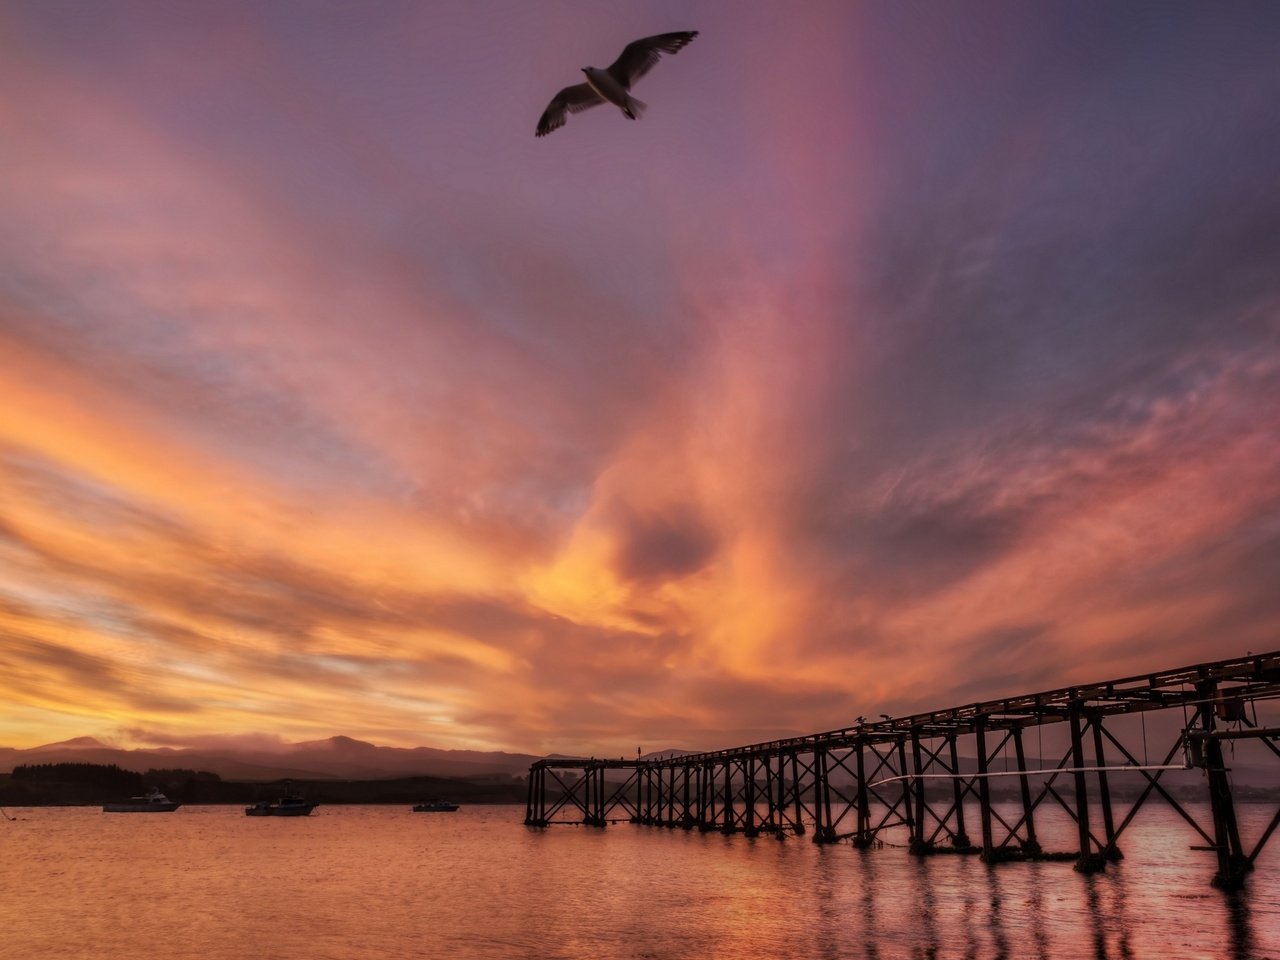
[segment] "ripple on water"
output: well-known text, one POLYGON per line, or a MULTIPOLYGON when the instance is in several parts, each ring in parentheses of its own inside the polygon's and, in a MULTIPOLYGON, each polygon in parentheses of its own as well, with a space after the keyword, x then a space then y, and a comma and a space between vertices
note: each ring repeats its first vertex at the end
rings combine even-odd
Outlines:
MULTIPOLYGON (((88 808, 27 809, 1 828, 0 884, 6 907, 0 959, 136 960, 139 955, 198 960, 263 957, 285 960, 544 958, 732 958, 738 960, 929 957, 1143 957, 1280 958, 1280 841, 1267 850, 1243 895, 1229 897, 1209 888, 1213 858, 1187 849, 1195 841, 1175 815, 1158 806, 1144 812, 1125 837, 1126 860, 1099 876, 1083 877, 1062 863, 1013 863, 990 867, 971 857, 912 858, 900 849, 857 851, 848 846, 818 847, 802 839, 745 838, 622 825, 603 830, 523 827, 523 807, 472 807, 446 817, 414 816, 407 807, 324 807, 308 819, 247 818, 231 807, 186 807, 168 815, 113 817, 88 808)), ((1240 810, 1243 828, 1257 832, 1272 810, 1245 806, 1240 810)))

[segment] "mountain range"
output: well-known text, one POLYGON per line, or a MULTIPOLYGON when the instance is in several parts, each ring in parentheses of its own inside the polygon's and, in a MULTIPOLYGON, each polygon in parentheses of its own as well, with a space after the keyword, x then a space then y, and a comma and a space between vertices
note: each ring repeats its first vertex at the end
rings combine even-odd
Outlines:
POLYGON ((241 745, 222 747, 164 747, 121 749, 87 736, 31 748, 0 747, 0 773, 7 773, 19 765, 78 762, 117 765, 124 769, 143 772, 149 769, 181 768, 209 771, 229 780, 326 779, 385 779, 412 776, 455 778, 506 776, 524 776, 537 757, 532 755, 466 750, 446 750, 428 747, 402 748, 381 746, 344 736, 338 737, 258 748, 241 745))

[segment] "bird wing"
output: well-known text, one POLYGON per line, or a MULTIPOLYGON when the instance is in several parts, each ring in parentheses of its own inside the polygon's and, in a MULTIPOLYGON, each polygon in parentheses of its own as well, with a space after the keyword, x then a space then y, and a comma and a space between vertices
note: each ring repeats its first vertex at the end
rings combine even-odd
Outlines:
POLYGON ((630 89, 631 85, 649 71, 661 58, 663 52, 674 54, 691 42, 698 35, 698 31, 685 31, 658 35, 635 41, 627 45, 620 56, 607 70, 624 88, 630 89))
POLYGON ((544 136, 564 125, 566 121, 566 113, 577 113, 599 104, 605 102, 586 82, 564 88, 553 98, 540 118, 535 135, 539 137, 544 136))

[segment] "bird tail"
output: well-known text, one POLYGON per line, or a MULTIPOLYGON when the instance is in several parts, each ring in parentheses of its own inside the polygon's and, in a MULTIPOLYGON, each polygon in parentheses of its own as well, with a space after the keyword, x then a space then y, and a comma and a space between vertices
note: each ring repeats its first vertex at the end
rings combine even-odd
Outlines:
POLYGON ((647 104, 644 102, 629 96, 627 101, 627 105, 623 113, 630 119, 639 119, 647 108, 647 104))

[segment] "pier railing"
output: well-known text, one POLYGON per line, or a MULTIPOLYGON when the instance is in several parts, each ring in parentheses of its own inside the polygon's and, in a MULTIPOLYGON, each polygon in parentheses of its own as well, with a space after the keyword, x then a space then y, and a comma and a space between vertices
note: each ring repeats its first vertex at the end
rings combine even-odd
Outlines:
POLYGON ((990 862, 1033 859, 1070 859, 1080 871, 1093 872, 1122 857, 1120 841, 1140 809, 1152 799, 1166 802, 1204 842, 1191 848, 1216 854, 1215 886, 1237 889, 1280 822, 1279 808, 1257 838, 1242 838, 1224 743, 1260 743, 1269 760, 1280 760, 1280 727, 1259 723, 1258 705, 1280 698, 1280 651, 899 717, 860 722, 837 730, 702 753, 638 759, 552 758, 535 761, 530 770, 525 823, 536 828, 565 823, 601 827, 617 821, 743 834, 803 835, 811 828, 815 843, 849 841, 860 848, 880 845, 885 831, 905 829, 912 854, 973 853, 990 862), (1037 811, 1046 803, 1061 807, 1075 824, 1076 849, 1046 853, 1036 833, 1037 811), (1211 817, 1202 823, 1161 779, 1174 770, 1196 770, 1211 817), (1039 736, 1034 757, 1028 755, 1027 731, 1064 724, 1060 758, 1047 762, 1039 736), (1166 732, 1153 757, 1145 716, 1154 711, 1179 711, 1177 724, 1152 724, 1166 732), (993 803, 993 783, 1016 784, 1013 816, 993 803), (1121 776, 1142 785, 1137 795, 1120 796, 1113 784, 1121 776), (1120 718, 1139 717, 1141 744, 1132 726, 1120 718))

